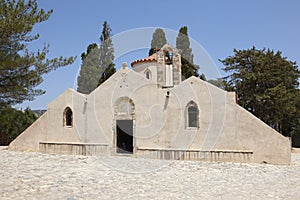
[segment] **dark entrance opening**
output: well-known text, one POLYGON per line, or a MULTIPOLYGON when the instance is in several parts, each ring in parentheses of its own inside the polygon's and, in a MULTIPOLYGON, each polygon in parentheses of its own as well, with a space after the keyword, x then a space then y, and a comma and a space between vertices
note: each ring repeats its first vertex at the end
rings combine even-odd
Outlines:
POLYGON ((117 153, 133 153, 133 120, 117 120, 117 124, 116 122, 117 128, 117 137, 116 141, 117 149, 117 153))

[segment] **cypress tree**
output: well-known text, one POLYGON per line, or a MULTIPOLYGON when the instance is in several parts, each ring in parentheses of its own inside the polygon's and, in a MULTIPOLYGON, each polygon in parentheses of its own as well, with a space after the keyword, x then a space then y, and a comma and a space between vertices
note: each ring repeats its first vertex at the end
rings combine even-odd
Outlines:
POLYGON ((82 62, 81 66, 80 73, 77 79, 77 91, 82 93, 89 94, 112 75, 112 74, 116 72, 115 65, 113 62, 114 58, 114 50, 111 37, 111 29, 107 21, 104 21, 103 26, 102 32, 100 38, 100 48, 96 43, 90 44, 87 48, 86 53, 82 53, 81 56, 82 62))
POLYGON ((77 82, 78 88, 77 86, 77 91, 85 94, 88 94, 94 90, 97 86, 99 80, 101 76, 101 70, 99 66, 99 49, 97 44, 93 43, 88 46, 86 52, 81 54, 81 58, 82 62, 79 76, 77 78, 77 82))
POLYGON ((102 72, 100 79, 98 83, 98 86, 104 82, 106 80, 112 75, 116 72, 115 65, 113 62, 114 58, 114 49, 111 37, 111 32, 112 30, 106 20, 103 25, 103 28, 102 33, 100 37, 100 42, 101 42, 100 46, 100 50, 99 54, 100 65, 102 72))
POLYGON ((180 28, 178 35, 176 39, 176 48, 181 50, 182 51, 181 55, 181 59, 182 69, 181 67, 182 74, 182 78, 183 80, 188 78, 191 76, 199 77, 198 71, 199 67, 199 66, 194 64, 193 59, 192 49, 190 47, 190 43, 188 35, 188 30, 187 26, 185 26, 180 28))
POLYGON ((149 51, 149 56, 150 56, 155 53, 164 46, 167 42, 166 35, 165 37, 165 33, 162 28, 157 28, 153 34, 152 36, 151 47, 149 51))

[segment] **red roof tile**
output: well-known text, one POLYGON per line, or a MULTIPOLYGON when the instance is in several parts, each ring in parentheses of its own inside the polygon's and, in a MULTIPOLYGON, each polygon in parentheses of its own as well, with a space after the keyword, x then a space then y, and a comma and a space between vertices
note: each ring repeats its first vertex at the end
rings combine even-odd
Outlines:
POLYGON ((150 56, 146 58, 133 61, 131 64, 132 68, 133 66, 134 65, 138 63, 147 62, 151 62, 155 61, 156 62, 157 61, 157 57, 158 57, 157 53, 155 53, 150 56))

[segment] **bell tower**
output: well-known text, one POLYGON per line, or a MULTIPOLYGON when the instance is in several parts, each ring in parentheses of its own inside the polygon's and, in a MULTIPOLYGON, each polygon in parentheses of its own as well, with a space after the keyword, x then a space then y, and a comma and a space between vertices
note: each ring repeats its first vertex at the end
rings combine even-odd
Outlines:
POLYGON ((158 87, 165 88, 173 87, 180 84, 181 80, 181 51, 175 48, 168 44, 165 44, 160 50, 148 57, 143 59, 133 61, 131 64, 133 70, 139 73, 147 79, 156 83, 157 83, 158 87))
POLYGON ((178 85, 181 81, 181 59, 180 50, 177 49, 168 44, 166 44, 156 53, 157 55, 157 84, 161 87, 165 88, 169 87, 173 87, 174 85, 178 85))

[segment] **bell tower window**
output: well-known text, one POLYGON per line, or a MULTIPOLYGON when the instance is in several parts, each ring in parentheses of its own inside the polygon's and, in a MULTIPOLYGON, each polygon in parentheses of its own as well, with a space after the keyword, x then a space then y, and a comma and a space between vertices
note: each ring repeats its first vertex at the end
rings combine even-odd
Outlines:
POLYGON ((167 65, 171 65, 172 63, 173 56, 173 52, 169 50, 167 51, 165 51, 165 62, 167 65))
POLYGON ((156 53, 157 57, 156 63, 156 70, 152 71, 154 73, 154 77, 157 81, 158 87, 165 88, 174 87, 175 85, 179 85, 181 81, 181 59, 180 50, 175 48, 168 44, 166 44, 156 53))
POLYGON ((172 87, 173 85, 173 67, 172 63, 173 57, 173 52, 170 50, 166 50, 164 51, 165 63, 165 82, 166 80, 165 85, 167 87, 172 87))

